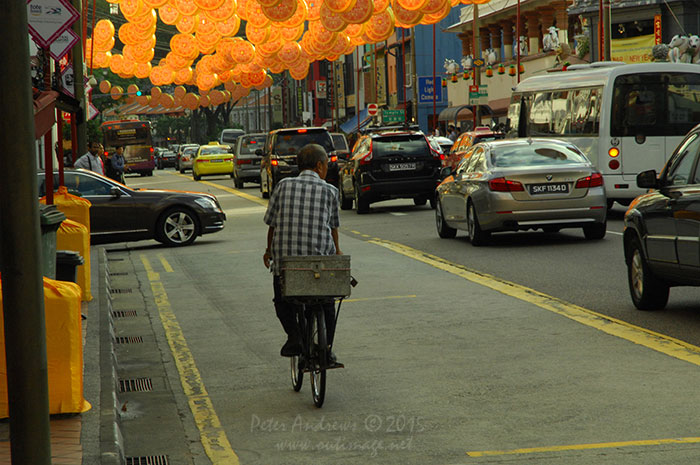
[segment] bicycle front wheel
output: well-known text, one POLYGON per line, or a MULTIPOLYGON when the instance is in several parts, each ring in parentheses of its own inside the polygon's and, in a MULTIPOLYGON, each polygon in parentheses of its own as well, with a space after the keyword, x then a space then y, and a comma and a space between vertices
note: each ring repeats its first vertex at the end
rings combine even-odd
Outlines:
POLYGON ((326 369, 328 362, 328 350, 325 317, 323 311, 316 311, 311 319, 310 325, 313 363, 310 372, 312 396, 315 406, 319 408, 323 405, 325 399, 326 379, 326 369))

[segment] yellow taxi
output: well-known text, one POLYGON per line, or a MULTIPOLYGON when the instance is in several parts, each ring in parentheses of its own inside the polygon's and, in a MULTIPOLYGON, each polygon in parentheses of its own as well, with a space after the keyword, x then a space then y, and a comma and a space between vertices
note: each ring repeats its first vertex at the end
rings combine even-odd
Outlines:
POLYGON ((217 175, 228 175, 233 177, 233 156, 228 145, 222 145, 215 141, 199 147, 192 164, 193 179, 198 182, 202 176, 217 175))

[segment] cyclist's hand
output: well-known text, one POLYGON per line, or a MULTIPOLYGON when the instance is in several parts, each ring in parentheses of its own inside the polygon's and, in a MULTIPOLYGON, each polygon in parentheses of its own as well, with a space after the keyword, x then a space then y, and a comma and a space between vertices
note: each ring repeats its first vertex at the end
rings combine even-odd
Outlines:
POLYGON ((263 262, 266 268, 270 268, 271 258, 272 258, 270 252, 266 251, 263 256, 263 262))

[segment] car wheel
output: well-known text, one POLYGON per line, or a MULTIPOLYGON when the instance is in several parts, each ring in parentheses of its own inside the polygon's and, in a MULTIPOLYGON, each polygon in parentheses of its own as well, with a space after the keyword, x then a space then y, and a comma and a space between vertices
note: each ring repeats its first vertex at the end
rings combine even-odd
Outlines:
POLYGON ((599 240, 604 238, 606 234, 606 222, 601 223, 596 223, 584 226, 583 229, 584 235, 587 240, 599 240))
POLYGON ((613 207, 615 201, 611 199, 607 199, 607 210, 610 211, 613 207))
POLYGON ((196 174, 196 173, 193 169, 193 177, 194 181, 199 181, 201 180, 201 176, 196 174))
POLYGON ((436 209, 438 201, 437 199, 437 195, 433 195, 429 200, 431 209, 436 209))
POLYGON ((199 228, 197 218, 190 210, 180 207, 175 207, 168 210, 159 218, 156 231, 156 239, 164 244, 171 246, 181 246, 191 244, 197 237, 199 228))
POLYGON ((467 210, 467 230, 470 241, 473 246, 481 246, 486 244, 490 237, 490 233, 486 232, 481 229, 473 203, 470 200, 467 210))
POLYGON ((650 269, 643 253, 639 240, 634 236, 628 243, 628 281, 631 298, 636 308, 640 310, 658 310, 662 309, 666 306, 669 296, 669 285, 657 278, 650 269))
POLYGON ((149 176, 153 176, 153 171, 151 170, 152 171, 148 171, 146 175, 149 176))
POLYGON ((180 168, 179 171, 182 175, 183 174, 185 173, 185 169, 184 168, 180 168))
POLYGON ((342 183, 340 183, 340 194, 339 192, 340 198, 340 208, 343 210, 351 210, 353 205, 353 199, 351 198, 347 198, 344 191, 342 187, 342 183))
POLYGON ((244 183, 240 180, 240 178, 233 173, 232 176, 234 182, 234 186, 238 189, 242 189, 244 187, 244 183))
POLYGON ((413 199, 416 206, 422 206, 426 204, 427 203, 427 199, 423 197, 418 197, 413 199))
POLYGON ((444 238, 453 238, 456 236, 457 230, 449 226, 445 221, 441 205, 438 200, 435 211, 435 215, 437 230, 439 237, 444 238))
POLYGON ((356 210, 356 214, 364 214, 369 212, 369 201, 361 196, 359 187, 356 183, 354 191, 354 198, 356 210))

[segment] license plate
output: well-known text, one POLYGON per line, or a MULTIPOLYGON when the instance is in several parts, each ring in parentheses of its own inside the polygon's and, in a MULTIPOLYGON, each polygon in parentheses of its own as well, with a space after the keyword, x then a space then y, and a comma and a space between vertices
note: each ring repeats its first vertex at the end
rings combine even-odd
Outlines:
POLYGON ((397 163, 393 164, 389 164, 389 171, 398 171, 411 170, 415 170, 416 168, 416 163, 397 163))
POLYGON ((211 162, 222 162, 225 160, 217 159, 213 159, 215 160, 211 160, 211 162))
POLYGON ((533 184, 529 185, 530 194, 535 195, 542 194, 565 193, 569 192, 569 183, 549 183, 547 184, 533 184))

